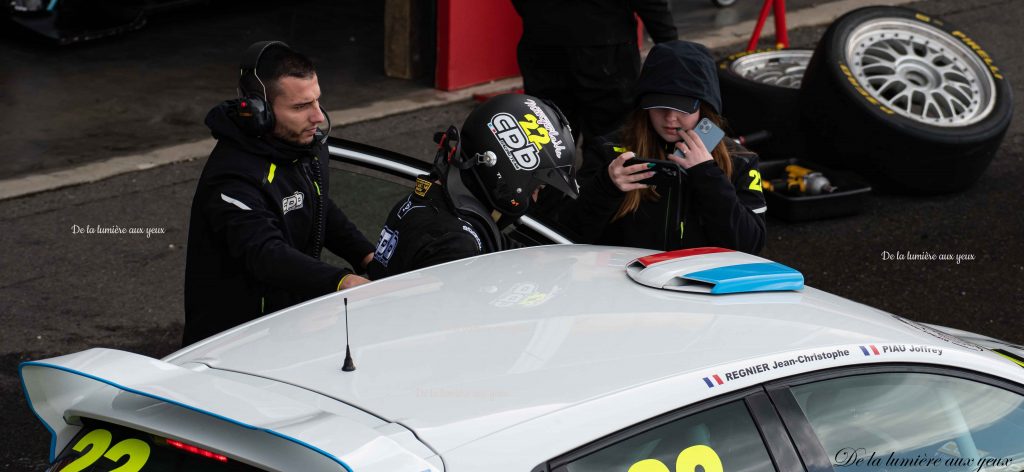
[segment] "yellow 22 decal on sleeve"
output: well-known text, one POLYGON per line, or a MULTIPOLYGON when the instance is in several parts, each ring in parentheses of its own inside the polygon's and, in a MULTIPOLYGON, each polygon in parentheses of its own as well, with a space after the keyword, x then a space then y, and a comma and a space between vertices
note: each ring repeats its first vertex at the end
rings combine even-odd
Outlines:
POLYGON ((755 170, 750 170, 748 174, 753 179, 749 186, 749 189, 754 191, 763 192, 762 187, 762 182, 761 184, 762 179, 759 171, 755 170))
POLYGON ((110 446, 113 436, 109 431, 102 429, 95 429, 84 436, 73 446, 74 450, 84 454, 58 472, 79 472, 93 465, 100 457, 104 457, 116 463, 124 457, 128 456, 127 463, 109 472, 139 472, 148 460, 150 453, 150 445, 138 439, 129 438, 110 446))
MULTIPOLYGON (((688 472, 696 470, 696 466, 700 465, 705 472, 723 472, 723 466, 721 460, 715 451, 711 447, 704 445, 696 445, 684 449, 678 456, 676 460, 675 472, 688 472)), ((628 470, 628 472, 671 472, 669 468, 662 462, 656 459, 646 459, 633 464, 628 470)))

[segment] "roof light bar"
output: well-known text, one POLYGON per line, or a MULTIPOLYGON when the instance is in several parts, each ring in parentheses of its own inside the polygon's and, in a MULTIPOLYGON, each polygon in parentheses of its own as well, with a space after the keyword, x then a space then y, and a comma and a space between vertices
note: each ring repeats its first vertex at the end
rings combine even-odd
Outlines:
POLYGON ((784 291, 799 290, 803 289, 804 277, 799 271, 769 260, 734 250, 714 247, 702 247, 653 254, 633 260, 625 268, 628 276, 638 283, 655 288, 674 291, 709 294, 714 295, 771 291, 784 291))

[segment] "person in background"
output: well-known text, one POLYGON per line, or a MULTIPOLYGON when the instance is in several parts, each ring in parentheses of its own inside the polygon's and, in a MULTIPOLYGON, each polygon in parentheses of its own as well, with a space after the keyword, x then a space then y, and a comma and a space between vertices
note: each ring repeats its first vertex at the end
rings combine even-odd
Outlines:
MULTIPOLYGON (((761 186, 757 156, 727 137, 711 149, 707 149, 693 128, 703 117, 721 127, 725 125, 721 112, 721 100, 714 59, 703 45, 677 40, 655 45, 645 60, 637 86, 635 106, 621 129, 585 150, 594 154, 589 159, 605 162, 618 191, 609 191, 607 185, 592 188, 604 193, 604 202, 612 204, 586 214, 589 228, 602 228, 583 235, 583 242, 667 250, 708 246, 717 246, 756 254, 763 248, 766 238, 766 205, 761 186), (634 157, 668 160, 677 163, 686 173, 681 185, 647 185, 635 180, 621 184, 623 175, 635 175, 644 165, 624 165, 634 157)), ((591 190, 585 185, 581 193, 591 190)))
MULTIPOLYGON (((613 132, 632 106, 632 88, 640 70, 636 15, 640 18, 655 43, 673 40, 678 36, 667 0, 513 0, 513 5, 522 19, 523 31, 518 47, 518 61, 526 94, 553 101, 565 114, 576 132, 575 139, 582 133, 584 147, 594 138, 613 132)), ((579 174, 587 179, 604 169, 605 162, 587 160, 585 155, 579 174)))

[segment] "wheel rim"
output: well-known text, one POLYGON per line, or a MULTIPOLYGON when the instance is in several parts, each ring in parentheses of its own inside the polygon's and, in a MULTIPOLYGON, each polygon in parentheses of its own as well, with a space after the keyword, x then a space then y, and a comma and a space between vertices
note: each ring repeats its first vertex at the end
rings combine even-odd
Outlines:
POLYGON ((803 76, 813 52, 809 50, 781 50, 751 54, 735 60, 730 67, 734 73, 748 80, 768 85, 794 89, 799 89, 802 81, 803 76))
POLYGON ((851 72, 863 88, 873 97, 897 114, 921 123, 946 127, 966 126, 978 122, 990 114, 994 106, 994 82, 986 66, 977 55, 962 43, 943 31, 913 20, 894 18, 885 18, 864 23, 852 32, 846 48, 846 56, 851 72))

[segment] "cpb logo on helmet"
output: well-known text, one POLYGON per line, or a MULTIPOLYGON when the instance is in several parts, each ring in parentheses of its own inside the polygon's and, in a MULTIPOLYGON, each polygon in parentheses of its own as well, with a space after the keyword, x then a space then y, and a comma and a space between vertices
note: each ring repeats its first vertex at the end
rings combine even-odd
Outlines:
POLYGON ((516 170, 532 170, 538 167, 540 160, 537 147, 527 138, 527 134, 520 126, 518 121, 509 113, 498 113, 491 118, 488 127, 497 139, 516 170))

